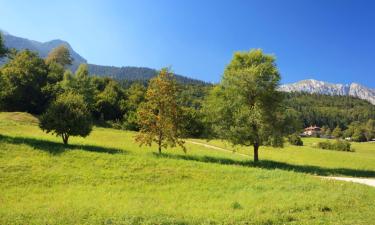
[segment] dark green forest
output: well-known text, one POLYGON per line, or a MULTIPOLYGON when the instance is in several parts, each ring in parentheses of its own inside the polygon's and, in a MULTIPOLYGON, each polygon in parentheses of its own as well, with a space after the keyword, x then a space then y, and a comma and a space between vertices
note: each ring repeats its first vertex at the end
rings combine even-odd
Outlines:
POLYGON ((304 127, 312 125, 323 126, 327 126, 332 129, 338 126, 343 129, 347 128, 351 123, 357 121, 363 123, 367 122, 370 119, 375 119, 375 106, 368 102, 360 99, 349 96, 335 96, 314 94, 302 93, 285 93, 285 105, 294 109, 299 112, 304 127))
MULTIPOLYGON (((146 83, 153 77, 155 77, 158 73, 158 71, 150 68, 142 67, 131 67, 129 66, 125 67, 105 66, 92 64, 88 64, 88 69, 90 74, 95 74, 93 75, 101 76, 110 77, 121 82, 122 81, 128 82, 129 81, 134 81, 146 83)), ((190 78, 176 74, 175 73, 175 77, 178 82, 185 84, 199 84, 203 85, 208 83, 200 80, 190 78)))

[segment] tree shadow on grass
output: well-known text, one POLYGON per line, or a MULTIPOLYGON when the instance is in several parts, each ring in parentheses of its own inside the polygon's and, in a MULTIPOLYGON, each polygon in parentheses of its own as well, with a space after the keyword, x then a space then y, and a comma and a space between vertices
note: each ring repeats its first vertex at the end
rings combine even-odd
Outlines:
POLYGON ((82 150, 92 152, 104 153, 113 154, 127 154, 128 151, 115 148, 104 147, 91 145, 82 145, 74 144, 64 145, 63 143, 59 143, 51 141, 38 139, 34 138, 20 137, 15 137, 3 135, 0 134, 0 142, 3 142, 13 144, 25 144, 36 149, 48 152, 51 154, 56 155, 60 154, 67 150, 82 150))
POLYGON ((237 160, 226 158, 221 157, 203 156, 181 155, 176 155, 167 153, 159 154, 155 153, 156 157, 172 158, 174 159, 195 161, 207 163, 212 163, 226 165, 234 165, 248 167, 259 168, 271 170, 277 169, 296 172, 309 174, 321 176, 341 176, 360 177, 375 178, 375 171, 369 170, 363 170, 344 168, 326 168, 317 166, 307 165, 297 165, 280 162, 269 160, 261 160, 256 163, 254 161, 246 160, 237 160))

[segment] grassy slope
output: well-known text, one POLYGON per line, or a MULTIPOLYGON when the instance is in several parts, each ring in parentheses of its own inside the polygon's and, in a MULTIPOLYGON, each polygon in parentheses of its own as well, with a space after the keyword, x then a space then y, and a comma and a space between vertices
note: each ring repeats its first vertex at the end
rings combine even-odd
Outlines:
MULTIPOLYGON (((311 176, 310 171, 296 168, 303 168, 302 164, 309 164, 308 158, 313 160, 313 165, 325 166, 314 161, 317 149, 291 149, 261 151, 261 157, 288 163, 279 164, 269 161, 255 168, 250 161, 245 161, 244 157, 218 152, 199 146, 187 144, 188 154, 184 155, 179 149, 172 149, 162 156, 155 155, 152 148, 136 146, 132 138, 134 133, 108 129, 96 128, 88 138, 71 138, 71 147, 65 148, 56 137, 44 134, 38 129, 33 118, 24 114, 0 113, 0 224, 176 224, 235 224, 248 222, 250 224, 370 224, 375 220, 375 189, 364 185, 324 180, 311 176), (286 154, 294 157, 289 161, 284 158, 286 154)), ((351 171, 364 168, 368 170, 365 174, 370 175, 375 171, 366 160, 356 166, 349 161, 335 162, 319 169, 330 172, 337 165, 351 171)), ((340 161, 341 152, 332 152, 331 161, 340 161)), ((347 153, 349 158, 361 153, 347 153)), ((374 155, 373 150, 368 150, 369 157, 374 155)))
MULTIPOLYGON (((303 138, 304 146, 295 146, 285 143, 284 148, 274 148, 266 146, 260 146, 260 159, 275 165, 280 166, 301 172, 312 173, 318 175, 334 175, 341 176, 364 177, 375 177, 375 143, 357 143, 353 142, 352 145, 356 152, 343 152, 319 149, 313 147, 314 143, 325 141, 327 139, 313 138, 303 138)), ((249 155, 249 158, 252 158, 253 151, 253 147, 237 146, 233 146, 227 142, 216 140, 207 141, 194 139, 193 141, 207 144, 227 149, 236 152, 249 155)))

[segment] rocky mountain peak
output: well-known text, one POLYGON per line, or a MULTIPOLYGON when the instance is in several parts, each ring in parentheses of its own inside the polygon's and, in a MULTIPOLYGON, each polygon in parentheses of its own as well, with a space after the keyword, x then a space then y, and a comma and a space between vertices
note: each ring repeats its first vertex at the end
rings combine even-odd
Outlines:
POLYGON ((357 83, 353 83, 349 85, 347 84, 335 84, 317 80, 311 79, 307 79, 309 80, 304 80, 289 84, 280 85, 279 90, 287 92, 303 92, 321 94, 332 95, 351 96, 366 100, 375 105, 375 89, 369 88, 357 83))

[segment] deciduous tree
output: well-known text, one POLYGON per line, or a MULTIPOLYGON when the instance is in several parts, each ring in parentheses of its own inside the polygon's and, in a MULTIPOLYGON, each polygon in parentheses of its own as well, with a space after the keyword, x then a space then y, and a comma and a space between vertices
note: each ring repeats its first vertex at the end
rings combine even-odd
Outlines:
POLYGON ((80 136, 85 137, 90 134, 92 128, 92 124, 91 115, 88 109, 86 104, 83 99, 83 96, 75 94, 71 92, 67 92, 57 98, 56 101, 52 102, 45 113, 41 116, 39 125, 41 129, 47 133, 52 133, 62 138, 64 144, 68 144, 68 140, 70 136, 80 136))
POLYGON ((373 119, 369 119, 365 125, 365 134, 367 141, 371 141, 374 137, 375 139, 375 120, 373 119))
POLYGON ((260 49, 244 52, 236 52, 232 60, 225 70, 221 83, 214 88, 206 104, 207 113, 208 119, 212 125, 215 132, 221 137, 228 140, 234 144, 253 146, 254 154, 254 162, 258 161, 258 152, 259 146, 264 145, 282 146, 283 140, 283 113, 280 106, 282 100, 282 96, 277 90, 280 79, 280 75, 276 66, 274 56, 264 54, 260 49))
POLYGON ((336 137, 334 138, 338 138, 342 137, 342 131, 340 127, 339 126, 335 126, 337 127, 332 131, 332 136, 336 137))
POLYGON ((57 47, 51 50, 51 51, 45 59, 47 64, 53 63, 51 62, 57 63, 64 67, 71 65, 73 61, 73 59, 70 54, 69 50, 65 45, 61 45, 57 47))
POLYGON ((185 151, 184 142, 179 139, 181 132, 179 126, 180 107, 177 103, 177 91, 176 82, 173 74, 168 71, 168 69, 162 69, 157 77, 151 79, 149 86, 146 93, 145 102, 141 104, 138 110, 138 121, 140 128, 139 134, 135 138, 141 145, 145 144, 150 146, 154 141, 158 146, 158 152, 161 153, 162 148, 173 147, 177 144, 185 151))
POLYGON ((32 113, 41 113, 44 109, 47 103, 46 97, 42 91, 42 89, 47 83, 48 69, 43 60, 35 53, 28 50, 16 53, 15 57, 5 64, 2 69, 0 95, 0 104, 3 110, 14 111, 26 111, 32 113))
POLYGON ((8 50, 5 46, 2 34, 0 31, 0 58, 4 57, 8 52, 8 50))

